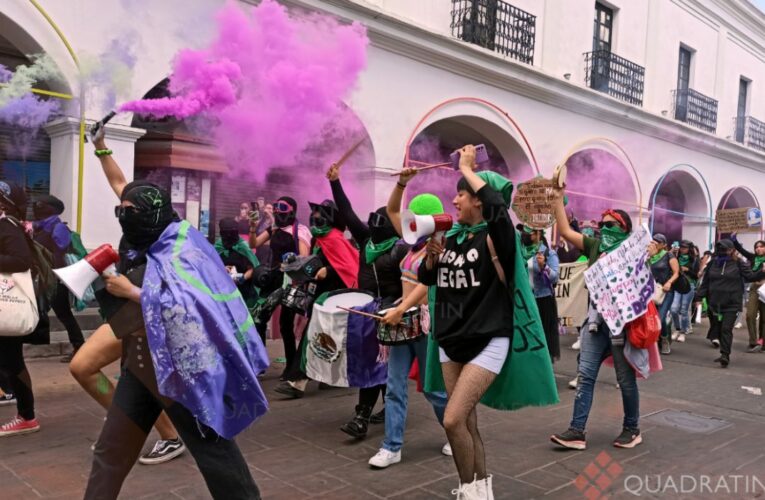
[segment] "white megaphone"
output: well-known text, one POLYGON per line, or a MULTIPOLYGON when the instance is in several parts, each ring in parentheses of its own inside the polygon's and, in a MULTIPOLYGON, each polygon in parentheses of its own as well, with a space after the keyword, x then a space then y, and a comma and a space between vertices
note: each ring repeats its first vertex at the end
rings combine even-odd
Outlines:
POLYGON ((420 238, 448 231, 453 226, 453 220, 451 216, 447 214, 425 215, 417 215, 409 210, 402 211, 402 229, 404 241, 409 244, 415 244, 420 238))
POLYGON ((58 269, 54 269, 54 273, 58 276, 61 281, 78 299, 82 300, 86 290, 100 275, 116 275, 117 273, 115 264, 119 261, 119 255, 110 245, 104 244, 88 254, 81 260, 69 266, 58 269))

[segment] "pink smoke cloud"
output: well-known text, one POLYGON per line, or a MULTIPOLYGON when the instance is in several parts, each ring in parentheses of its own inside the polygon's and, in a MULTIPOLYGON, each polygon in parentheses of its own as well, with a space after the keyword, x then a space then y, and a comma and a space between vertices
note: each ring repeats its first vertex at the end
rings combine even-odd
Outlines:
MULTIPOLYGON (((230 2, 217 14, 218 33, 209 46, 201 50, 183 50, 175 57, 170 84, 171 98, 128 102, 119 109, 153 117, 173 116, 182 119, 202 114, 214 118, 214 140, 233 171, 263 181, 270 168, 292 164, 301 152, 338 116, 342 99, 348 96, 365 66, 368 41, 365 28, 358 24, 342 24, 332 18, 315 14, 295 15, 273 0, 266 0, 247 12, 230 2)), ((343 128, 341 120, 332 126, 343 128)))

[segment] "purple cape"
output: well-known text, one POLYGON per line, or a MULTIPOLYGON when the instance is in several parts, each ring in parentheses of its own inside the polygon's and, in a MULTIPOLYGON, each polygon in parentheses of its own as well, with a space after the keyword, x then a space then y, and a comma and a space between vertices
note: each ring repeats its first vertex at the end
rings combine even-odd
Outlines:
POLYGON ((141 303, 159 390, 161 394, 178 402, 190 411, 196 419, 226 439, 231 439, 268 410, 268 404, 256 376, 268 367, 268 357, 245 303, 212 245, 185 220, 171 224, 149 250, 147 267, 142 288, 141 303))

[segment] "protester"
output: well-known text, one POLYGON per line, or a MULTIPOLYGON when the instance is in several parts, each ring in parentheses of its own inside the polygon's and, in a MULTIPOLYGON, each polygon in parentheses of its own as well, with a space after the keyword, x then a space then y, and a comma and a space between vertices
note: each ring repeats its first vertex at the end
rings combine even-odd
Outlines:
MULTIPOLYGON (((25 336, 8 337, 0 335, 0 370, 6 378, 11 395, 16 398, 17 416, 0 426, 0 437, 4 437, 40 431, 40 426, 35 416, 35 403, 31 379, 24 360, 23 347, 25 336)), ((33 256, 21 222, 26 212, 27 198, 23 188, 17 185, 0 181, 0 273, 22 273, 30 270, 33 265, 33 256)))
POLYGON ((529 263, 533 282, 533 290, 537 305, 544 329, 549 353, 553 362, 560 359, 559 322, 555 293, 555 287, 558 281, 559 273, 559 262, 556 250, 550 249, 542 230, 534 230, 520 223, 517 228, 521 236, 521 252, 525 261, 529 263))
MULTIPOLYGON (((388 374, 385 401, 385 437, 379 450, 367 463, 373 468, 382 469, 400 462, 408 411, 408 377, 414 361, 418 362, 418 371, 422 378, 426 372, 427 362, 428 335, 431 323, 427 314, 427 287, 418 283, 417 274, 421 263, 425 257, 427 238, 423 239, 412 247, 400 263, 402 287, 402 300, 400 304, 385 315, 384 324, 397 325, 406 311, 413 307, 420 306, 421 324, 424 334, 412 342, 402 345, 391 346, 388 358, 388 374)), ((388 200, 387 213, 397 233, 403 235, 401 225, 401 203, 406 186, 416 173, 414 169, 404 169, 388 200)), ((416 196, 410 201, 408 209, 416 215, 433 215, 445 213, 440 200, 434 194, 425 193, 416 196)), ((442 425, 448 395, 441 391, 425 391, 424 395, 432 407, 438 421, 442 425)), ((447 456, 453 454, 448 441, 440 451, 447 456)))
POLYGON ((113 304, 133 309, 140 303, 140 317, 129 318, 135 325, 110 323, 116 334, 118 328, 124 333, 122 370, 105 423, 97 442, 85 499, 117 498, 124 480, 132 467, 151 428, 161 411, 165 410, 190 450, 213 498, 260 499, 260 494, 249 469, 233 437, 265 411, 267 405, 256 375, 267 366, 267 355, 253 327, 241 327, 251 321, 245 305, 235 288, 211 245, 185 221, 179 221, 173 211, 169 192, 147 181, 127 182, 122 171, 105 146, 103 126, 93 141, 107 180, 121 203, 114 209, 123 231, 120 247, 119 276, 105 276, 107 294, 103 295, 102 309, 109 310, 113 304))
MULTIPOLYGON (((590 301, 587 325, 582 329, 580 357, 578 365, 578 380, 572 418, 568 431, 551 436, 551 441, 563 447, 581 450, 586 448, 585 428, 593 402, 594 388, 602 362, 610 353, 612 357, 617 380, 621 392, 624 415, 621 434, 612 442, 615 447, 632 448, 643 442, 639 427, 639 394, 635 372, 625 356, 624 336, 616 338, 595 308, 594 304, 590 301)), ((616 250, 632 233, 632 220, 625 211, 612 209, 605 211, 599 224, 600 238, 594 238, 577 233, 570 228, 564 210, 562 199, 556 201, 555 212, 558 229, 563 237, 582 251, 587 258, 591 267, 600 257, 616 250)))
MULTIPOLYGON (((373 294, 379 300, 381 309, 389 308, 402 295, 401 272, 399 264, 409 250, 409 246, 402 243, 387 214, 386 207, 381 207, 370 213, 366 224, 359 219, 342 187, 339 167, 333 165, 327 172, 334 200, 338 208, 339 213, 348 226, 350 232, 361 250, 359 259, 358 282, 359 288, 373 294)), ((385 393, 386 384, 360 389, 358 403, 355 409, 355 416, 346 424, 341 427, 342 431, 358 439, 366 436, 373 409, 380 395, 385 393)), ((381 412, 375 417, 382 420, 385 414, 381 412)))
POLYGON ((671 322, 669 316, 674 299, 673 285, 680 275, 680 266, 676 257, 667 250, 667 238, 662 234, 658 233, 653 235, 653 239, 648 249, 649 263, 652 275, 657 284, 661 286, 664 293, 664 297, 658 310, 662 327, 660 341, 662 355, 667 355, 671 353, 671 322))
MULTIPOLYGON (((310 229, 313 239, 312 247, 314 255, 321 259, 323 266, 316 274, 314 297, 318 298, 329 292, 345 288, 355 288, 358 282, 359 252, 343 235, 346 226, 334 202, 326 199, 320 204, 308 202, 311 210, 310 229)), ((309 379, 301 367, 303 357, 299 354, 288 368, 285 381, 275 388, 276 392, 291 398, 302 398, 309 379)), ((298 354, 302 353, 307 345, 308 337, 305 333, 301 338, 298 354)), ((309 307, 308 318, 310 322, 313 307, 309 307)))
MULTIPOLYGON (((758 291, 765 281, 759 280, 750 285, 749 295, 746 310, 746 320, 749 337, 749 343, 747 352, 752 353, 762 352, 765 339, 765 304, 759 298, 758 291)), ((744 249, 734 233, 731 235, 731 239, 737 252, 745 257, 749 262, 751 266, 752 272, 756 273, 761 271, 765 262, 765 241, 759 240, 754 243, 754 252, 750 252, 744 249)))
MULTIPOLYGON (((53 255, 53 268, 61 268, 67 265, 65 257, 66 253, 73 253, 72 246, 72 234, 69 228, 59 217, 65 210, 64 202, 53 196, 43 195, 38 196, 33 206, 34 221, 34 239, 48 250, 53 255)), ((71 294, 64 284, 58 281, 56 286, 56 290, 51 302, 51 306, 57 317, 66 329, 73 352, 62 357, 61 362, 68 363, 85 342, 82 331, 72 311, 69 298, 71 294)))
POLYGON ((475 173, 475 147, 469 144, 460 150, 459 168, 462 174, 453 203, 457 211, 457 223, 447 233, 445 243, 431 237, 427 245, 427 255, 419 269, 419 281, 432 288, 429 300, 434 327, 429 346, 429 361, 436 358, 430 354, 437 352, 441 365, 440 373, 429 363, 425 390, 433 389, 435 378, 442 378, 448 395, 444 424, 461 484, 453 493, 459 498, 474 499, 493 498, 492 476, 487 474, 484 445, 478 430, 476 406, 480 401, 489 404, 486 398, 491 395, 492 406, 501 409, 516 409, 529 404, 542 405, 558 401, 549 357, 546 352, 519 347, 510 355, 512 333, 534 336, 534 341, 544 348, 544 336, 519 252, 517 239, 508 211, 513 183, 494 172, 475 173), (505 383, 516 368, 515 376, 522 380, 526 392, 520 395, 505 383), (524 363, 532 363, 535 375, 525 372, 524 363))
MULTIPOLYGON (((104 324, 95 330, 75 355, 69 365, 70 373, 90 396, 106 410, 110 408, 114 399, 115 387, 108 377, 103 373, 103 369, 120 359, 123 349, 122 341, 116 337, 109 324, 104 324)), ((160 437, 149 452, 142 455, 139 459, 139 463, 146 465, 155 465, 167 462, 181 455, 187 450, 170 420, 164 411, 159 414, 154 425, 160 437)))
POLYGON ((682 343, 686 341, 686 335, 691 334, 691 307, 695 294, 697 283, 697 278, 699 267, 699 262, 695 247, 692 242, 683 239, 680 243, 677 257, 680 273, 686 277, 690 283, 690 290, 686 293, 675 292, 673 302, 670 309, 675 330, 672 336, 672 340, 682 343))
MULTIPOLYGON (((219 223, 219 238, 216 239, 215 248, 217 252, 249 308, 253 307, 258 298, 258 291, 253 281, 253 271, 260 266, 259 261, 246 242, 240 238, 238 231, 238 222, 232 218, 223 218, 219 223)), ((265 331, 259 332, 265 344, 265 331)))
MULTIPOLYGON (((297 221, 297 203, 292 197, 282 196, 275 204, 274 225, 259 234, 257 233, 258 220, 250 220, 250 246, 256 249, 267 243, 271 246, 272 258, 269 267, 271 271, 268 283, 261 291, 264 296, 283 285, 284 279, 284 274, 281 270, 281 264, 286 256, 293 254, 303 256, 310 255, 311 236, 309 229, 297 221)), ((294 361, 297 354, 297 348, 295 336, 295 311, 282 306, 279 316, 279 329, 284 347, 285 367, 279 379, 286 380, 288 370, 294 361)))
POLYGON ((757 273, 753 273, 751 267, 736 254, 734 244, 730 239, 722 239, 716 243, 714 256, 705 270, 697 294, 697 298, 706 298, 708 305, 708 315, 710 323, 710 328, 707 338, 715 345, 719 345, 721 355, 715 359, 725 369, 730 363, 730 357, 733 338, 733 329, 737 314, 742 310, 741 296, 746 282, 752 282, 765 279, 765 270, 760 269, 757 273))
POLYGON ((241 202, 239 206, 239 212, 234 218, 238 233, 243 239, 248 240, 249 238, 250 220, 255 214, 259 218, 260 211, 252 208, 248 202, 241 202))

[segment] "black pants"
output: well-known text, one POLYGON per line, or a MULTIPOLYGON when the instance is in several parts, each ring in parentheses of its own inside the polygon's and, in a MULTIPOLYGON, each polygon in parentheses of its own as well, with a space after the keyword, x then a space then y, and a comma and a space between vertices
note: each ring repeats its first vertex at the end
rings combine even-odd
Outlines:
POLYGON ((30 376, 24 361, 23 352, 23 344, 21 338, 13 337, 0 337, 0 370, 5 375, 7 386, 2 389, 15 395, 17 399, 18 414, 25 419, 28 420, 35 418, 34 405, 34 398, 30 376))
POLYGON ((165 408, 146 386, 129 370, 123 368, 114 396, 113 402, 107 413, 107 418, 95 448, 92 468, 84 499, 116 499, 126 477, 135 463, 150 430, 160 413, 164 409, 197 463, 212 497, 216 499, 260 499, 259 490, 239 449, 234 441, 223 439, 211 429, 199 423, 186 408, 175 402, 165 408))
POLYGON ((296 357, 297 349, 295 341, 294 323, 296 312, 293 310, 282 306, 279 321, 280 331, 284 347, 284 352, 286 360, 286 363, 284 372, 287 373, 294 362, 296 357))
POLYGON ((76 350, 84 344, 84 338, 80 327, 71 309, 69 301, 69 291, 60 281, 57 285, 55 296, 50 304, 55 314, 65 327, 67 331, 70 343, 76 350))
POLYGON ((710 310, 708 315, 710 322, 710 329, 707 336, 708 340, 719 340, 720 344, 720 354, 729 357, 731 352, 733 336, 733 328, 735 324, 738 312, 734 311, 721 313, 722 319, 717 314, 710 310))
POLYGON ((359 391, 359 395, 358 402, 359 406, 367 406, 373 409, 381 393, 383 396, 383 401, 385 394, 387 385, 385 384, 375 386, 366 388, 361 388, 359 391))
POLYGON ((537 303, 549 353, 553 362, 560 359, 559 323, 556 300, 553 296, 535 298, 537 303))

